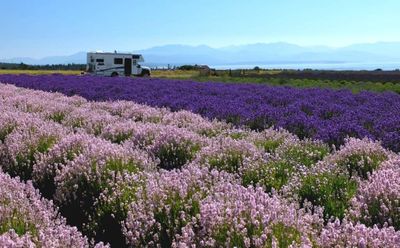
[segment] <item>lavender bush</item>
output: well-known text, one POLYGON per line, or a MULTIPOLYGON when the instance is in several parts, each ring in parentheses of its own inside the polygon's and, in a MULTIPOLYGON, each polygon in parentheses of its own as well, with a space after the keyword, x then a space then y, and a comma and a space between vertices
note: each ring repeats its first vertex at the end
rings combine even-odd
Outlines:
POLYGON ((376 225, 379 227, 386 227, 391 226, 396 230, 400 230, 400 159, 396 158, 388 161, 382 164, 382 168, 374 172, 368 181, 363 182, 360 186, 359 191, 352 201, 352 206, 350 212, 351 216, 362 223, 370 227, 376 225))
MULTIPOLYGON (((172 112, 165 108, 155 108, 127 101, 103 102, 90 102, 81 97, 68 97, 61 94, 35 91, 0 83, 0 168, 14 176, 32 180, 24 184, 0 172, 0 184, 4 185, 0 190, 0 246, 74 246, 76 240, 81 248, 90 245, 80 233, 64 224, 73 224, 86 235, 98 241, 110 242, 113 247, 155 246, 168 247, 235 247, 321 247, 344 246, 398 247, 400 237, 398 203, 399 155, 384 149, 380 143, 370 139, 343 139, 344 143, 338 150, 319 140, 300 138, 283 129, 268 128, 260 132, 215 120, 211 121, 188 111, 172 112), (47 198, 51 199, 66 219, 61 218, 50 201, 41 199, 33 185, 47 198), (36 201, 17 200, 22 209, 10 208, 10 199, 40 199, 36 201), (47 211, 58 215, 50 220, 42 214, 47 211), (18 187, 29 187, 28 193, 21 193, 18 187), (13 215, 12 209, 24 211, 21 215, 13 215), (66 232, 72 233, 67 237, 60 237, 66 232), (26 206, 30 206, 35 213, 29 212, 26 206), (43 210, 40 205, 52 206, 43 210)), ((304 109, 312 112, 313 105, 304 109)))
POLYGON ((89 247, 89 242, 75 227, 71 227, 66 225, 65 219, 60 218, 52 203, 44 199, 41 199, 40 194, 33 188, 32 184, 25 184, 20 182, 18 178, 14 179, 0 171, 0 247, 74 247, 78 248, 83 247, 89 247))
POLYGON ((285 87, 273 87, 261 85, 243 84, 205 83, 161 79, 121 78, 108 78, 102 77, 53 75, 47 76, 9 75, 0 75, 0 82, 14 84, 18 86, 49 91, 57 91, 71 96, 76 94, 91 100, 130 100, 140 103, 160 107, 167 107, 174 111, 184 109, 201 115, 210 119, 216 118, 225 120, 236 125, 246 125, 256 130, 264 129, 271 126, 282 127, 302 138, 306 137, 319 139, 330 144, 341 145, 347 136, 359 138, 368 137, 380 140, 384 146, 395 151, 400 151, 399 117, 398 113, 400 106, 400 96, 394 93, 382 93, 362 92, 358 94, 354 94, 347 90, 311 89, 301 89, 285 87))

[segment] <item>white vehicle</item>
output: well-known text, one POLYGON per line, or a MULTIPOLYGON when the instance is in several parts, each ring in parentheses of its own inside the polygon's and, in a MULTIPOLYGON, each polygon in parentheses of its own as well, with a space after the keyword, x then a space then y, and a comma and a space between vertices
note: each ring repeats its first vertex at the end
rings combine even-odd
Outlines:
POLYGON ((87 72, 99 75, 115 77, 116 76, 144 76, 142 77, 150 76, 151 72, 149 67, 142 66, 137 62, 143 62, 144 60, 142 55, 138 54, 125 53, 121 53, 113 52, 115 53, 99 52, 88 52, 87 55, 87 72))

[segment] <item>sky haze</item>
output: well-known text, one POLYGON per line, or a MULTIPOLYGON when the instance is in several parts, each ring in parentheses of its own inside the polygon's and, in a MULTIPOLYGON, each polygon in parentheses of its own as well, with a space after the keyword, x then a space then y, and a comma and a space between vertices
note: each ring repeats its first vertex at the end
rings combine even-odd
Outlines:
POLYGON ((76 0, 62 1, 38 0, 34 1, 24 0, 6 1, 1 2, 0 19, 2 26, 0 37, 0 58, 28 56, 38 58, 46 56, 71 54, 79 51, 98 50, 119 50, 132 51, 166 44, 207 45, 214 47, 265 42, 285 42, 308 46, 321 45, 338 47, 356 43, 365 43, 381 41, 400 41, 400 33, 397 29, 400 25, 400 1, 394 0, 337 0, 333 1, 297 0, 268 1, 264 0, 243 1, 235 0, 201 0, 197 1, 177 0, 168 1, 164 0, 142 1, 133 0, 107 1, 80 1, 76 0))

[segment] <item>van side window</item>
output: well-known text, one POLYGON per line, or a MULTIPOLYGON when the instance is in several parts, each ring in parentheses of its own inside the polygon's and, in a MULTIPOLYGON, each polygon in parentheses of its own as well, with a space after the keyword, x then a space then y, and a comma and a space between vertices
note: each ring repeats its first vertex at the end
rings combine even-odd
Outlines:
POLYGON ((104 63, 104 59, 96 59, 96 62, 100 63, 104 63))
POLYGON ((123 64, 123 59, 121 58, 114 58, 114 64, 123 64))

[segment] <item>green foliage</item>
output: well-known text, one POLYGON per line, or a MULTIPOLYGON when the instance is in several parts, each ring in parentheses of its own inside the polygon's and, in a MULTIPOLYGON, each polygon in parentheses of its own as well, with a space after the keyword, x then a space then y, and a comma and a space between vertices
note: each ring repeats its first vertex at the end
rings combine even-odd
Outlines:
POLYGON ((15 129, 16 125, 15 125, 10 124, 5 126, 1 129, 0 130, 0 143, 5 141, 5 140, 7 136, 8 135, 15 129))
POLYGON ((65 113, 61 111, 56 111, 58 112, 52 113, 49 117, 49 119, 53 121, 61 124, 64 119, 66 115, 65 113))
POLYGON ((196 153, 200 150, 201 146, 197 144, 188 141, 183 143, 171 142, 165 144, 158 149, 155 153, 155 155, 161 162, 157 165, 161 168, 169 170, 180 168, 185 164, 193 159, 196 153))
POLYGON ((62 166, 75 159, 75 157, 82 153, 83 147, 79 144, 71 147, 66 151, 65 155, 57 156, 52 158, 52 160, 45 162, 50 165, 47 170, 45 174, 41 177, 40 181, 35 179, 34 186, 39 189, 41 193, 45 198, 52 199, 56 189, 55 180, 56 173, 62 166))
POLYGON ((120 132, 115 135, 114 135, 111 137, 107 137, 107 139, 114 143, 121 144, 125 141, 132 137, 133 133, 133 131, 128 131, 130 132, 120 132))
MULTIPOLYGON (((251 224, 255 222, 247 221, 246 229, 247 231, 245 235, 237 231, 232 232, 230 231, 231 227, 229 223, 225 223, 217 228, 213 236, 216 242, 216 247, 225 247, 227 244, 227 239, 229 236, 229 247, 247 247, 245 243, 245 238, 258 236, 262 233, 264 229, 264 225, 259 225, 251 224)), ((301 240, 301 234, 295 227, 287 226, 280 222, 277 222, 268 227, 271 231, 270 235, 268 235, 266 245, 265 247, 270 248, 275 247, 272 240, 276 241, 279 248, 286 248, 293 244, 300 244, 301 240)), ((255 247, 253 243, 249 247, 255 247)))
POLYGON ((257 186, 255 185, 261 186, 265 188, 266 192, 271 192, 272 189, 279 190, 285 185, 286 185, 296 168, 286 161, 284 160, 272 160, 258 168, 257 167, 252 170, 244 171, 242 178, 242 183, 245 187, 250 185, 257 186))
POLYGON ((238 169, 243 165, 244 155, 237 151, 229 151, 221 156, 210 157, 208 161, 209 164, 211 168, 214 168, 218 170, 222 170, 226 171, 230 173, 236 173, 240 170, 238 169))
POLYGON ((240 115, 231 114, 228 116, 226 116, 225 121, 228 123, 230 123, 234 125, 239 125, 240 123, 241 118, 240 115))
POLYGON ((274 223, 272 227, 272 233, 268 238, 268 246, 266 247, 273 247, 272 244, 272 237, 277 241, 278 245, 279 248, 286 248, 293 244, 298 244, 298 246, 301 242, 301 233, 295 228, 290 226, 286 226, 282 223, 274 223))
POLYGON ((230 133, 229 136, 230 137, 235 140, 240 140, 248 136, 248 133, 244 132, 233 132, 235 133, 230 133))
MULTIPOLYGON (((218 247, 222 247, 226 246, 228 235, 226 234, 230 231, 230 226, 227 222, 226 224, 219 226, 214 235, 213 236, 216 242, 216 246, 218 247)), ((244 239, 243 235, 238 232, 231 232, 230 235, 230 243, 229 243, 231 247, 245 247, 244 239)))
POLYGON ((74 119, 73 119, 71 124, 72 128, 81 128, 85 126, 85 121, 84 117, 78 117, 74 119))
POLYGON ((200 214, 200 202, 194 198, 195 194, 199 193, 199 187, 192 187, 184 197, 180 196, 179 192, 173 191, 170 192, 165 199, 161 199, 160 205, 153 208, 154 214, 154 219, 157 223, 142 241, 144 246, 154 239, 153 235, 158 234, 159 238, 158 242, 163 247, 168 248, 172 246, 172 242, 177 234, 182 234, 182 228, 192 221, 192 218, 200 214), (185 218, 182 218, 182 213, 184 213, 185 218))
POLYGON ((180 66, 176 69, 181 70, 195 70, 199 67, 196 65, 183 65, 181 66, 180 66))
MULTIPOLYGON (((160 242, 162 247, 171 247, 172 242, 175 236, 177 231, 180 232, 181 228, 183 228, 190 220, 189 218, 185 220, 180 217, 182 211, 187 211, 184 206, 186 204, 184 199, 180 198, 177 193, 166 200, 166 204, 169 208, 168 212, 164 207, 161 211, 155 211, 155 220, 161 225, 161 229, 159 230, 160 236, 160 242)), ((200 203, 196 201, 193 201, 192 206, 189 210, 187 214, 190 216, 195 216, 200 213, 200 203)))
POLYGON ((125 238, 122 232, 121 224, 127 217, 127 215, 130 204, 136 200, 136 195, 138 188, 143 186, 144 182, 143 178, 139 178, 136 182, 132 180, 127 183, 123 181, 116 182, 115 188, 111 187, 103 191, 104 198, 100 198, 90 219, 90 222, 84 227, 84 231, 90 235, 95 237, 96 240, 108 242, 117 247, 126 247, 125 238), (113 194, 118 191, 118 194, 113 194))
POLYGON ((23 234, 29 233, 33 236, 37 236, 38 235, 38 231, 33 223, 30 223, 25 221, 26 217, 22 215, 24 214, 19 213, 17 209, 14 209, 12 215, 13 216, 8 216, 5 218, 1 218, 0 221, 0 235, 7 232, 12 229, 20 236, 25 235, 23 234))
POLYGON ((272 139, 268 139, 266 140, 260 140, 255 142, 255 145, 259 148, 263 149, 265 152, 272 153, 283 143, 283 139, 278 139, 276 140, 272 139))
POLYGON ((330 151, 329 147, 325 144, 321 143, 316 143, 309 141, 304 141, 299 144, 293 146, 289 146, 284 152, 284 159, 292 163, 296 164, 300 164, 309 167, 319 161, 323 159, 330 151))
MULTIPOLYGON (((122 172, 135 173, 139 171, 139 168, 135 160, 130 160, 126 161, 119 158, 114 158, 106 160, 101 172, 99 169, 99 162, 96 158, 91 161, 91 167, 90 176, 78 175, 76 179, 74 180, 67 181, 65 187, 68 188, 76 188, 73 199, 70 199, 61 206, 61 213, 68 218, 72 225, 77 225, 80 229, 84 223, 88 223, 90 221, 89 214, 96 211, 96 207, 95 203, 99 197, 101 193, 112 189, 110 187, 110 183, 114 182, 117 173, 122 174, 122 172)), ((130 196, 128 191, 126 197, 130 196)), ((107 210, 107 206, 102 206, 105 207, 105 211, 107 210)))
POLYGON ((139 169, 137 165, 134 160, 125 161, 121 159, 110 159, 106 161, 106 164, 104 170, 107 172, 120 172, 120 173, 124 172, 135 173, 139 171, 139 169))
MULTIPOLYGON (((279 190, 286 185, 294 173, 302 166, 310 167, 325 157, 329 152, 329 147, 324 144, 307 141, 303 141, 299 144, 284 147, 279 151, 279 157, 269 160, 267 163, 255 166, 249 170, 245 171, 242 176, 242 184, 245 186, 251 185, 256 186, 256 185, 264 187, 267 192, 271 192, 272 189, 279 190)), ((267 150, 272 150, 276 149, 280 146, 282 141, 276 140, 271 140, 261 144, 267 150)))
POLYGON ((367 226, 372 227, 377 224, 380 227, 386 226, 389 219, 390 221, 390 226, 393 226, 395 230, 400 231, 400 201, 396 199, 397 200, 388 200, 383 197, 379 198, 375 199, 371 202, 368 203, 367 208, 367 214, 364 209, 360 212, 362 216, 369 216, 366 218, 361 218, 359 221, 367 226), (392 211, 385 211, 381 206, 385 206, 389 209, 392 211))
POLYGON ((15 71, 20 70, 25 73, 26 70, 39 71, 45 71, 43 72, 49 71, 46 73, 50 73, 55 70, 75 71, 76 74, 79 74, 79 71, 83 71, 87 68, 85 64, 67 64, 37 65, 30 65, 22 63, 0 63, 1 70, 2 69, 3 69, 7 71, 15 71))
POLYGON ((373 153, 371 154, 353 154, 349 156, 338 162, 338 165, 347 170, 350 177, 353 176, 358 176, 363 179, 368 179, 368 175, 372 173, 376 169, 378 168, 381 163, 387 159, 387 155, 383 153, 373 153))
POLYGON ((16 155, 16 163, 9 168, 8 171, 11 176, 19 176, 23 180, 32 180, 33 165, 37 162, 36 161, 35 155, 39 153, 45 153, 57 142, 57 138, 53 136, 43 136, 39 138, 38 143, 30 145, 25 154, 25 151, 16 155))
POLYGON ((316 206, 324 207, 324 217, 327 221, 331 216, 341 219, 344 217, 346 209, 348 208, 350 199, 355 195, 357 188, 357 183, 353 180, 350 179, 345 175, 328 172, 318 174, 311 174, 307 175, 302 179, 302 183, 297 192, 300 199, 300 203, 303 204, 306 200, 316 206))
POLYGON ((272 126, 276 124, 276 120, 273 120, 267 116, 261 116, 256 118, 255 118, 248 121, 244 124, 247 126, 252 130, 259 131, 263 130, 272 126))

